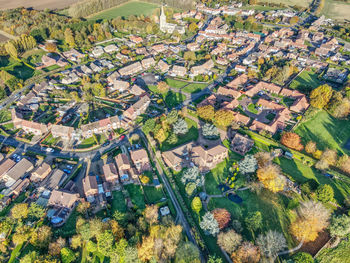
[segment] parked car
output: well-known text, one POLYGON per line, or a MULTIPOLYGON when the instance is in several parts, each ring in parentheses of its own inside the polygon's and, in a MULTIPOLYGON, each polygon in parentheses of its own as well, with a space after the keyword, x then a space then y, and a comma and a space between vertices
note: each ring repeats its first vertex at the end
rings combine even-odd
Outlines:
POLYGON ((125 136, 126 135, 121 135, 119 139, 119 141, 120 141, 124 140, 125 136))
POLYGON ((63 171, 68 174, 72 173, 71 172, 71 170, 65 169, 63 171))
POLYGON ((52 148, 48 148, 47 147, 46 152, 50 152, 50 153, 54 152, 54 149, 52 148))
POLYGON ((110 143, 110 141, 106 141, 106 142, 102 144, 102 147, 105 147, 109 145, 110 143))

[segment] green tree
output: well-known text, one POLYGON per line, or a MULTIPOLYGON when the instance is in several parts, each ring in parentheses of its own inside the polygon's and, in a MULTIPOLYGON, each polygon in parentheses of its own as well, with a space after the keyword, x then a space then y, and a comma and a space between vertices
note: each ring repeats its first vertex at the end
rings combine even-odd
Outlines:
POLYGON ((17 58, 18 56, 18 52, 17 48, 12 41, 10 41, 6 43, 5 46, 6 52, 11 56, 17 58))
POLYGON ((191 207, 193 211, 199 215, 199 211, 200 212, 202 208, 202 204, 200 198, 198 197, 194 197, 191 203, 191 207))
POLYGON ((298 252, 298 253, 294 255, 292 259, 293 259, 294 263, 314 263, 314 259, 313 259, 312 255, 308 254, 310 253, 302 252, 298 252))
POLYGON ((327 203, 334 200, 334 192, 333 188, 329 185, 327 184, 323 184, 325 185, 321 185, 317 188, 316 193, 317 199, 323 203, 327 203))
POLYGON ((75 47, 76 43, 75 45, 75 41, 73 33, 71 29, 70 28, 66 28, 65 33, 64 31, 65 39, 66 44, 70 46, 71 47, 75 47))
POLYGON ((198 27, 196 23, 194 22, 192 22, 189 26, 188 28, 190 32, 196 32, 198 29, 198 27))
POLYGON ((331 219, 331 223, 329 227, 329 229, 331 236, 342 237, 344 237, 350 233, 350 216, 343 214, 344 215, 337 216, 333 216, 331 219))
POLYGON ((192 195, 196 189, 196 184, 192 182, 190 182, 186 184, 185 189, 186 193, 188 196, 192 196, 192 195))
POLYGON ((261 228, 262 224, 262 216, 260 211, 255 211, 257 212, 250 212, 246 218, 245 217, 245 222, 246 226, 252 233, 257 230, 261 228))
POLYGON ((333 92, 332 88, 329 85, 325 84, 324 84, 313 90, 312 91, 310 95, 310 103, 313 107, 317 108, 322 109, 327 105, 330 100, 332 96, 333 92))
POLYGON ((45 216, 45 211, 43 207, 34 202, 32 202, 28 210, 28 216, 32 218, 39 219, 45 216))
POLYGON ((196 59, 196 57, 195 52, 191 51, 186 51, 184 54, 184 59, 187 61, 195 61, 196 59))
POLYGON ((175 263, 200 263, 200 256, 198 248, 192 243, 190 242, 185 242, 187 243, 183 243, 177 250, 175 256, 175 263))
POLYGON ((61 255, 61 257, 62 263, 70 263, 75 261, 76 259, 76 257, 72 250, 68 249, 70 248, 65 247, 63 248, 62 248, 60 253, 61 255))
POLYGON ((114 238, 111 232, 109 231, 104 231, 104 232, 99 234, 97 237, 97 247, 98 251, 104 255, 109 255, 111 252, 113 246, 114 240, 114 238))

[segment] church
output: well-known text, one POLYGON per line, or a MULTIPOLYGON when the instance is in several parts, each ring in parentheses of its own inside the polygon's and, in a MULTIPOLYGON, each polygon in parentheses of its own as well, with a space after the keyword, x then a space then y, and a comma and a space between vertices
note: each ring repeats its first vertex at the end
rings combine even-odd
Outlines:
POLYGON ((179 26, 175 24, 169 23, 167 23, 166 18, 166 14, 165 16, 163 5, 161 8, 161 12, 159 20, 160 28, 160 30, 164 33, 168 33, 172 34, 175 30, 179 32, 180 34, 184 34, 185 32, 185 27, 183 26, 179 26))

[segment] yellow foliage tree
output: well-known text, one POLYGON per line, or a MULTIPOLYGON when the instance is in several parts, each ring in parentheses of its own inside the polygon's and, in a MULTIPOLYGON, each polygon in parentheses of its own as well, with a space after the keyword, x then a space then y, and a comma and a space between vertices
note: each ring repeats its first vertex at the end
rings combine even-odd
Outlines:
POLYGON ((199 107, 197 108, 197 112, 200 118, 205 119, 203 120, 208 120, 212 121, 214 118, 215 114, 214 107, 210 105, 206 105, 206 106, 199 107))
POLYGON ((257 175, 259 180, 264 186, 266 188, 275 193, 283 190, 285 185, 286 181, 285 177, 280 173, 280 168, 276 165, 271 164, 257 170, 257 175))

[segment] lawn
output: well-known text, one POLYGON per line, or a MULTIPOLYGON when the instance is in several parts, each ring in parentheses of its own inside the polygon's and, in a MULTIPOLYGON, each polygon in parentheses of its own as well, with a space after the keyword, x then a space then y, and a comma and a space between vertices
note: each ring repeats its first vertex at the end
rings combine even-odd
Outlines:
POLYGON ((204 89, 208 86, 208 84, 202 83, 192 83, 185 86, 185 87, 181 89, 183 92, 190 93, 196 93, 204 89))
POLYGON ((112 19, 118 17, 127 17, 131 15, 140 16, 138 15, 143 15, 148 16, 152 14, 157 7, 158 9, 158 5, 150 3, 142 2, 134 1, 136 2, 130 2, 120 5, 116 7, 112 8, 106 10, 95 14, 89 17, 89 19, 93 20, 104 19, 112 19))
POLYGON ((59 138, 54 138, 51 133, 45 138, 45 140, 41 143, 51 147, 52 146, 56 145, 59 140, 59 138))
POLYGON ((0 123, 6 122, 11 120, 12 119, 11 115, 11 111, 7 110, 8 109, 4 109, 0 111, 0 123))
POLYGON ((258 111, 256 107, 253 103, 252 103, 247 106, 249 107, 247 107, 250 112, 254 114, 258 114, 258 111))
POLYGON ((168 77, 165 81, 169 86, 175 88, 179 88, 179 89, 183 87, 188 83, 183 81, 182 81, 169 78, 168 77))
POLYGON ((318 148, 322 150, 328 148, 333 149, 341 153, 345 153, 350 154, 350 150, 345 149, 344 146, 350 137, 350 122, 346 120, 335 119, 325 111, 320 111, 310 119, 303 122, 295 129, 295 132, 299 134, 302 138, 303 142, 305 143, 311 140, 317 143, 318 148))
POLYGON ((324 248, 316 258, 317 262, 320 263, 349 263, 350 261, 349 253, 350 249, 350 241, 349 236, 347 239, 343 240, 334 248, 324 248))
POLYGON ((290 85, 289 88, 298 90, 302 92, 310 92, 311 90, 316 88, 322 84, 322 83, 319 79, 317 74, 312 71, 309 71, 305 70, 293 80, 290 85))
POLYGON ((122 191, 114 191, 113 194, 112 204, 111 205, 113 214, 115 210, 117 210, 121 212, 126 212, 127 208, 125 199, 123 194, 122 191))
POLYGON ((310 0, 305 0, 296 2, 293 0, 267 0, 266 2, 277 4, 283 4, 287 6, 292 6, 296 5, 301 6, 306 8, 307 7, 311 4, 312 1, 310 0))
MULTIPOLYGON (((297 160, 284 158, 283 157, 276 160, 276 161, 281 167, 283 172, 285 173, 293 179, 299 184, 303 183, 310 179, 314 179, 321 184, 329 184, 333 188, 336 201, 341 204, 350 191, 350 178, 343 176, 341 178, 342 180, 335 179, 331 179, 325 176, 320 172, 314 168, 308 166, 297 160)), ((340 177, 341 175, 336 174, 340 177)))
POLYGON ((170 90, 166 95, 165 97, 165 101, 166 105, 170 108, 173 108, 177 106, 182 103, 186 100, 186 96, 183 94, 178 92, 174 92, 170 90))
POLYGON ((96 145, 96 143, 93 137, 90 137, 85 139, 78 145, 78 147, 76 148, 80 149, 84 149, 89 148, 95 145, 96 145))
POLYGON ((161 151, 165 151, 169 150, 186 143, 192 141, 196 141, 198 138, 198 134, 199 136, 198 130, 197 123, 191 119, 187 118, 185 119, 188 125, 189 130, 187 134, 180 136, 178 136, 178 140, 177 143, 173 144, 169 144, 166 140, 160 147, 161 151))
POLYGON ((130 184, 126 185, 124 187, 128 192, 132 201, 132 203, 140 209, 144 209, 145 207, 145 202, 143 193, 140 185, 130 184))
MULTIPOLYGON (((288 199, 280 194, 276 194, 264 189, 258 194, 249 190, 247 190, 238 192, 238 194, 244 201, 240 204, 236 204, 225 197, 219 198, 211 198, 208 205, 208 209, 212 210, 216 208, 226 208, 231 213, 232 219, 244 222, 244 220, 250 212, 260 211, 262 215, 263 220, 261 232, 265 232, 271 229, 284 233, 289 247, 293 247, 295 243, 289 232, 289 225, 293 218, 293 214, 286 209, 288 199)), ((252 240, 252 234, 244 227, 242 234, 247 240, 252 240)), ((258 230, 255 237, 260 233, 258 230)))
POLYGON ((153 186, 143 186, 144 192, 147 200, 149 204, 153 204, 158 202, 164 197, 162 188, 157 188, 153 186))

